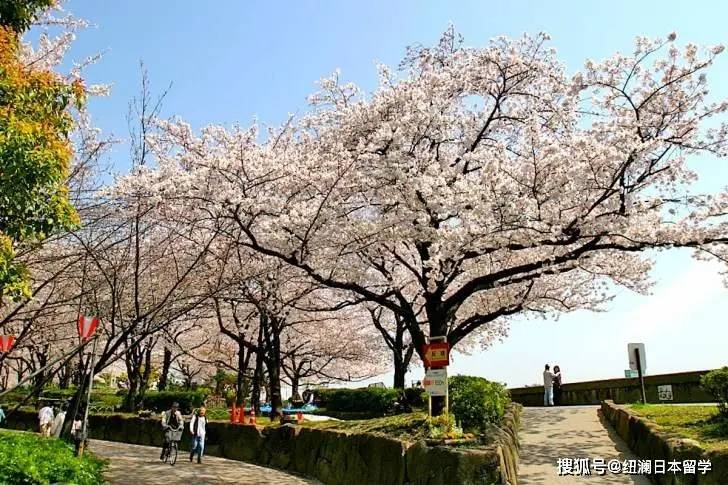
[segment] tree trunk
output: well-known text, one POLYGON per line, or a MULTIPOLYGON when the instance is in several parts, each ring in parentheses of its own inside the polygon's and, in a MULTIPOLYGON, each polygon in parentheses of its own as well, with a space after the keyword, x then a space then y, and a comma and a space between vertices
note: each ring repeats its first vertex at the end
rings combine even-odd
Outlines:
POLYGON ((73 442, 71 434, 71 429, 73 421, 76 416, 79 416, 79 419, 83 419, 84 414, 88 397, 88 375, 86 378, 82 378, 80 383, 70 401, 63 425, 61 435, 62 439, 68 442, 73 442))
POLYGON ((271 413, 270 417, 272 421, 278 418, 282 415, 282 398, 281 391, 280 368, 280 358, 278 357, 269 358, 267 363, 269 386, 270 390, 269 397, 271 408, 271 413))
POLYGON ((128 412, 136 412, 138 404, 139 380, 138 376, 134 374, 128 374, 128 391, 125 396, 123 404, 123 409, 128 412))
POLYGON ((64 363, 62 368, 58 375, 59 379, 59 389, 68 389, 70 383, 71 377, 73 370, 72 362, 69 360, 64 363))
MULTIPOLYGON (((149 387, 149 381, 151 376, 152 368, 151 356, 153 347, 150 342, 149 346, 145 352, 144 369, 140 379, 139 387, 137 395, 136 404, 139 408, 143 403, 144 398, 147 391, 149 387)), ((138 410, 135 407, 134 411, 138 410)))
MULTIPOLYGON (((240 407, 240 406, 244 405, 246 394, 244 391, 245 385, 245 378, 244 374, 247 369, 247 362, 245 348, 240 340, 238 342, 238 360, 236 382, 236 406, 240 407)), ((244 339, 244 336, 240 336, 239 339, 244 339)))
POLYGON ((300 399, 299 390, 299 386, 300 376, 296 373, 294 371, 293 377, 291 377, 291 399, 300 399))
POLYGON ((261 380, 262 382, 263 366, 263 333, 262 328, 259 328, 256 351, 255 369, 253 375, 253 383, 251 393, 251 407, 255 409, 256 414, 260 414, 261 380))
POLYGON ((281 374, 281 363, 280 336, 281 328, 280 321, 274 316, 261 314, 261 327, 262 325, 265 341, 265 362, 268 373, 268 381, 269 391, 267 397, 271 406, 271 410, 270 419, 274 420, 282 416, 281 374))
POLYGON ((168 378, 171 366, 172 357, 172 353, 170 349, 165 346, 164 349, 163 360, 161 372, 157 388, 160 392, 166 390, 168 382, 168 378))
POLYGON ((401 360, 395 360, 394 371, 394 378, 393 387, 396 389, 405 389, 405 378, 407 370, 407 366, 402 364, 401 360))

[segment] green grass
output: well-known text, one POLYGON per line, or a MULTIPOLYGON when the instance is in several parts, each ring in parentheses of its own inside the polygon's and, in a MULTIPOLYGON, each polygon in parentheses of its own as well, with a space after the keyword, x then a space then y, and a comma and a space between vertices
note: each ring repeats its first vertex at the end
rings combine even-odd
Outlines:
POLYGON ((301 425, 313 428, 339 430, 355 433, 373 433, 385 435, 394 438, 412 442, 417 440, 426 438, 427 429, 425 423, 428 414, 419 412, 409 414, 405 414, 365 420, 329 421, 304 421, 301 425))
POLYGON ((74 457, 73 446, 54 438, 44 438, 32 433, 0 431, 0 483, 15 484, 37 484, 42 485, 54 483, 73 483, 79 485, 94 485, 103 483, 102 473, 105 462, 91 454, 86 454, 81 458, 74 457))
POLYGON ((676 437, 689 438, 695 440, 708 450, 728 451, 728 422, 718 418, 717 406, 712 405, 696 406, 634 404, 629 407, 636 413, 654 422, 664 431, 676 437))

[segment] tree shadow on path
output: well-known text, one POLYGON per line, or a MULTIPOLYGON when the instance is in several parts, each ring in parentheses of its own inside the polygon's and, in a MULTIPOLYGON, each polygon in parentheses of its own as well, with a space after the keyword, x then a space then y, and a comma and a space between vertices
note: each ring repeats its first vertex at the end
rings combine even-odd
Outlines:
POLYGON ((590 458, 600 458, 606 461, 614 459, 622 461, 636 458, 612 428, 597 416, 597 407, 578 408, 557 407, 553 408, 524 408, 522 428, 519 434, 521 444, 519 470, 519 485, 577 484, 581 483, 602 484, 633 484, 644 485, 652 483, 647 477, 609 474, 603 475, 571 476, 558 476, 557 471, 558 458, 590 458))

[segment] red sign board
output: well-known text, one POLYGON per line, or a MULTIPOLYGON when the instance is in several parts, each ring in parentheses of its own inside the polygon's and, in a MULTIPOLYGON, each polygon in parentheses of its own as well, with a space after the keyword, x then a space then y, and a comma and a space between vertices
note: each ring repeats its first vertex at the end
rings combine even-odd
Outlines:
POLYGON ((424 358, 424 366, 430 368, 435 368, 444 367, 449 365, 449 346, 447 342, 434 342, 429 344, 425 344, 423 352, 424 358))
POLYGON ((3 335, 1 336, 0 337, 0 352, 9 352, 12 348, 14 344, 15 338, 15 336, 11 335, 3 335))
POLYGON ((99 321, 97 317, 91 317, 81 315, 83 316, 79 316, 78 325, 78 332, 80 337, 82 341, 88 340, 92 336, 98 325, 99 321))

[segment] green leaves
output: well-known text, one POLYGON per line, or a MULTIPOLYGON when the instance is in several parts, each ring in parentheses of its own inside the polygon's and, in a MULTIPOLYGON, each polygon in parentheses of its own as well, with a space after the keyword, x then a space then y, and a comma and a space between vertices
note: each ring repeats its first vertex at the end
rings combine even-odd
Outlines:
POLYGON ((482 431, 490 423, 498 423, 504 415, 506 407, 510 401, 508 391, 501 384, 489 381, 483 378, 474 376, 458 376, 449 377, 449 408, 465 431, 482 431))
POLYGON ((718 403, 719 410, 722 416, 728 419, 728 366, 711 371, 701 377, 701 386, 710 394, 715 398, 718 403))
POLYGON ((0 483, 35 484, 70 483, 81 485, 94 485, 103 483, 102 471, 104 466, 104 462, 88 454, 81 458, 75 457, 71 446, 60 440, 53 438, 43 438, 35 434, 2 431, 0 435, 0 483))
MULTIPOLYGON (((5 294, 15 299, 30 297, 28 274, 23 266, 14 262, 14 249, 18 244, 38 242, 53 234, 68 230, 78 224, 78 216, 69 201, 66 181, 72 157, 72 147, 67 135, 73 127, 73 118, 68 110, 70 101, 77 97, 74 93, 81 90, 81 84, 69 84, 52 72, 28 68, 19 59, 17 34, 5 27, 0 27, 0 236, 2 243, 0 254, 0 305, 5 294)), ((10 2, 1 2, 0 23, 6 25, 24 9, 31 13, 50 2, 10 2)))
POLYGON ((12 29, 16 32, 21 33, 28 29, 32 23, 41 11, 52 6, 54 0, 3 0, 0 4, 0 25, 8 27, 12 29))

